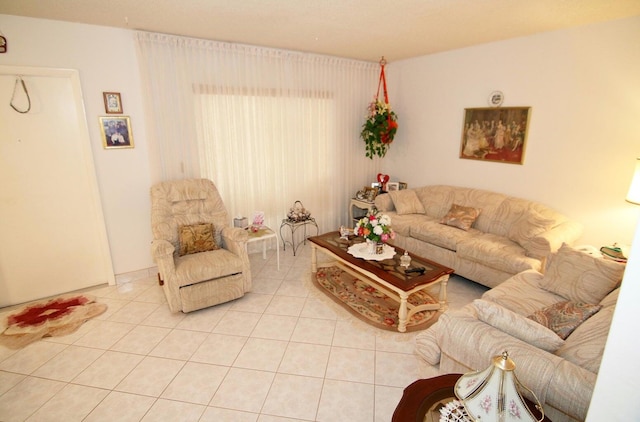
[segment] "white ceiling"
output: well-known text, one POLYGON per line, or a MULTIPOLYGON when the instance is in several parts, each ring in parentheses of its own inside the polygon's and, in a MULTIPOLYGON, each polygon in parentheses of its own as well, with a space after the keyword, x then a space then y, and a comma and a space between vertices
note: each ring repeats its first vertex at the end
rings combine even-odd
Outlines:
POLYGON ((384 55, 388 62, 485 43, 604 21, 640 15, 640 0, 0 0, 0 14, 16 15, 182 35, 192 37, 332 55, 376 62, 384 55))

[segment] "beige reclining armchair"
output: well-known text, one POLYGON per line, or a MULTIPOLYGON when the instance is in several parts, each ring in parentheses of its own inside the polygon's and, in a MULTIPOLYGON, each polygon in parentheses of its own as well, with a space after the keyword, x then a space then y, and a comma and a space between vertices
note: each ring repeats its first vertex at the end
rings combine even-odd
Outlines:
POLYGON ((171 312, 189 312, 236 299, 243 296, 251 287, 250 265, 246 249, 247 234, 245 230, 230 226, 230 220, 225 207, 215 185, 208 179, 190 179, 164 182, 154 185, 151 189, 151 221, 153 236, 151 249, 153 258, 158 267, 159 275, 171 312))

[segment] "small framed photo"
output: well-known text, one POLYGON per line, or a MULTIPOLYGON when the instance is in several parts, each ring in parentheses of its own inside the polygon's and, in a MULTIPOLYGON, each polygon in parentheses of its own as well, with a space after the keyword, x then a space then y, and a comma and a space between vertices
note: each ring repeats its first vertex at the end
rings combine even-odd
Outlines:
POLYGON ((380 189, 379 187, 374 187, 370 188, 365 188, 365 191, 364 196, 366 201, 370 202, 374 202, 374 201, 376 197, 379 193, 380 189))
POLYGON ((100 122, 100 126, 103 145, 104 149, 111 149, 134 148, 134 143, 131 126, 130 117, 128 116, 120 116, 116 117, 110 116, 103 116, 99 118, 100 122))
POLYGON ((399 182, 399 190, 403 190, 408 188, 408 186, 407 182, 399 182))
POLYGON ((108 114, 122 114, 123 112, 121 97, 120 93, 114 92, 103 92, 103 97, 105 108, 105 112, 108 114))
POLYGON ((387 190, 388 192, 393 191, 397 191, 401 188, 399 186, 399 182, 388 182, 387 185, 387 190))

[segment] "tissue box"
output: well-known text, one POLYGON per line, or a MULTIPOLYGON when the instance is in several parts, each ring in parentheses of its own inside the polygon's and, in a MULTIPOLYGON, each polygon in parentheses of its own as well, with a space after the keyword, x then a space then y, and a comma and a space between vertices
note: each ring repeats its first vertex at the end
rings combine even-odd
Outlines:
POLYGON ((248 219, 245 217, 238 217, 234 218, 234 227, 245 228, 249 227, 248 226, 248 219))

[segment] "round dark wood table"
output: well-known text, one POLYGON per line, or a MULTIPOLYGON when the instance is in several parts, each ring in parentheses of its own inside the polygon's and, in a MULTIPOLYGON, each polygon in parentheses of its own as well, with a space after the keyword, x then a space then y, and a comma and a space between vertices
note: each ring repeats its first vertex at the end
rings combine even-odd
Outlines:
MULTIPOLYGON (((392 422, 439 422, 440 418, 440 409, 451 401, 457 399, 454 392, 455 383, 463 374, 448 374, 426 379, 417 380, 405 388, 403 395, 393 414, 392 422)), ((530 401, 525 398, 527 405, 538 418, 540 414, 530 401)), ((552 422, 546 417, 542 420, 546 422, 552 422)))

